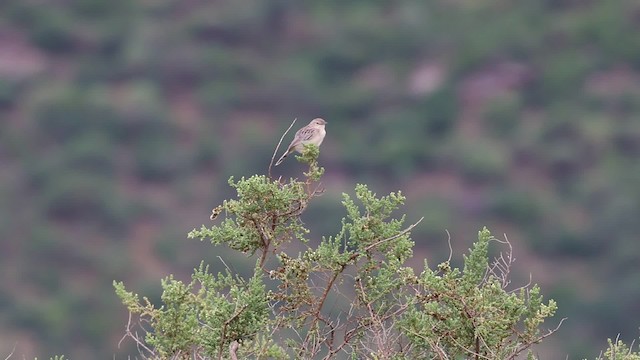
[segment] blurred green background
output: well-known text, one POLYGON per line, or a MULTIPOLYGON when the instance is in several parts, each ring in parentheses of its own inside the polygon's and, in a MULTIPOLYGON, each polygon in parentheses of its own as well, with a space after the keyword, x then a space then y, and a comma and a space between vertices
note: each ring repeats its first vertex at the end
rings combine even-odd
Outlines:
MULTIPOLYGON (((161 278, 171 273, 185 280, 202 259, 220 267, 219 255, 238 268, 254 265, 237 254, 186 238, 187 231, 209 222, 210 209, 232 194, 226 179, 266 172, 274 146, 294 117, 298 128, 319 115, 329 122, 319 161, 326 167, 325 195, 312 204, 303 218, 316 236, 335 234, 344 212, 340 205, 341 192, 352 192, 356 182, 366 182, 377 194, 400 190, 407 196, 408 221, 426 218, 413 233, 417 268, 426 257, 432 265, 448 258, 447 228, 457 257, 470 246, 480 226, 487 225, 497 235, 506 233, 515 250, 514 288, 529 282, 529 275, 561 307, 557 319, 568 317, 559 332, 537 349, 546 358, 594 358, 610 336, 630 341, 639 336, 640 278, 640 3, 636 0, 497 0, 369 1, 55 0, 2 0, 0 8, 0 357, 31 358, 63 354, 72 359, 124 358, 137 352, 128 342, 118 347, 128 315, 111 288, 113 279, 125 281, 129 289, 157 300, 161 278)), ((292 159, 275 169, 276 176, 301 176, 302 166, 292 159)))

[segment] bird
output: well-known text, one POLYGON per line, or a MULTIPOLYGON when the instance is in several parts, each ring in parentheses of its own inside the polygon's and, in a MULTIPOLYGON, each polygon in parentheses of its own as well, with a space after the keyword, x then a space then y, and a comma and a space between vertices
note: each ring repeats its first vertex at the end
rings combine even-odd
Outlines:
POLYGON ((325 127, 327 123, 323 118, 315 118, 307 125, 296 132, 293 140, 284 153, 274 165, 277 166, 291 153, 295 151, 302 153, 304 145, 311 144, 318 146, 320 146, 323 141, 326 134, 325 127))

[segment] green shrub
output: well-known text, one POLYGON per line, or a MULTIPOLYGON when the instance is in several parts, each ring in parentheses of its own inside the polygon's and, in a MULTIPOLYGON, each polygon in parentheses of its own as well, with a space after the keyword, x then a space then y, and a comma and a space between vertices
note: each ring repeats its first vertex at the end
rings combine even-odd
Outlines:
POLYGON ((420 275, 405 264, 414 254, 410 232, 420 222, 404 227, 405 216, 392 216, 405 199, 400 192, 379 197, 363 185, 356 185, 355 199, 344 193, 342 202, 348 214, 341 221, 341 228, 335 236, 323 237, 312 246, 301 216, 310 202, 321 193, 316 183, 324 171, 316 165, 317 147, 309 145, 300 159, 310 164, 305 180, 283 182, 261 175, 228 181, 237 192, 237 198, 225 201, 212 211, 211 219, 224 218, 219 224, 191 231, 188 237, 211 241, 256 258, 254 273, 246 279, 228 268, 215 275, 204 262, 194 271, 191 282, 185 283, 170 276, 162 280, 161 306, 126 290, 122 282, 114 282, 116 293, 135 318, 128 323, 126 336, 138 344, 143 357, 152 358, 303 358, 335 358, 346 355, 353 358, 433 359, 454 358, 514 358, 554 332, 540 329, 545 320, 554 315, 557 306, 552 299, 545 303, 536 284, 510 290, 509 270, 512 265, 512 255, 501 256, 491 263, 488 254, 489 245, 497 241, 486 228, 479 232, 477 241, 464 258, 464 268, 454 268, 448 260, 431 269, 426 262, 420 275))

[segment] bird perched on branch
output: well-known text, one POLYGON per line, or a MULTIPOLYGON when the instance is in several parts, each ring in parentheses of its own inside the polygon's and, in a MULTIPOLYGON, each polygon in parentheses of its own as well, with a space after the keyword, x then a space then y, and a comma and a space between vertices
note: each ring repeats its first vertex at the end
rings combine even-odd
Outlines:
POLYGON ((289 154, 295 151, 302 153, 304 145, 311 144, 318 146, 320 146, 326 134, 325 127, 327 122, 319 117, 313 120, 306 126, 300 129, 296 132, 293 140, 287 149, 275 164, 275 166, 279 165, 289 154))

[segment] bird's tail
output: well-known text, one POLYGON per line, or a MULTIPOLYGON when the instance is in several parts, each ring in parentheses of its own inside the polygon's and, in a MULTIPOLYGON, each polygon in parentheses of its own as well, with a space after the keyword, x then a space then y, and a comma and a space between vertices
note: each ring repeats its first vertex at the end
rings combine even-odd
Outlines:
POLYGON ((277 166, 282 163, 284 159, 288 156, 289 152, 287 151, 285 151, 285 152, 278 160, 275 164, 275 166, 277 166))

